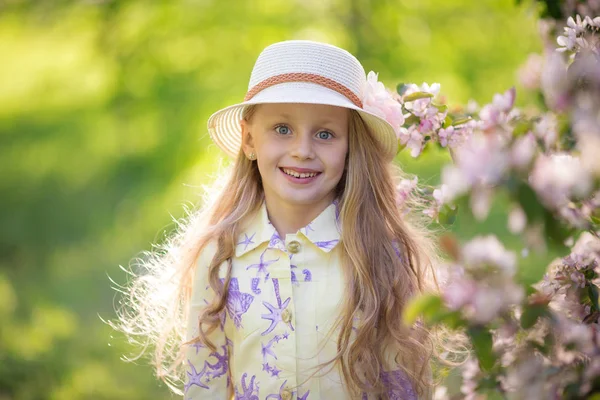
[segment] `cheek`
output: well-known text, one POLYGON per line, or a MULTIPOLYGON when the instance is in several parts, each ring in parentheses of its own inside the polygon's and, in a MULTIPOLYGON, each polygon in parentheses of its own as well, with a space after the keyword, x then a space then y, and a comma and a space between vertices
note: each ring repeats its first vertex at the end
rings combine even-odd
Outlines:
POLYGON ((342 174, 344 170, 346 165, 347 151, 347 146, 341 146, 333 152, 331 150, 328 154, 328 158, 330 159, 330 167, 336 171, 338 175, 342 174))

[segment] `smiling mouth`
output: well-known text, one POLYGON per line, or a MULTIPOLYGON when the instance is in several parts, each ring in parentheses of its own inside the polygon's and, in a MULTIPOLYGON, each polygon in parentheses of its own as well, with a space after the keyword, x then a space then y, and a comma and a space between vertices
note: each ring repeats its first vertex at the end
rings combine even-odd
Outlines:
POLYGON ((288 169, 284 168, 280 168, 281 171, 287 175, 297 178, 302 178, 300 179, 310 178, 314 177, 320 174, 322 172, 309 172, 311 173, 305 172, 307 173, 303 172, 302 173, 298 172, 288 169))

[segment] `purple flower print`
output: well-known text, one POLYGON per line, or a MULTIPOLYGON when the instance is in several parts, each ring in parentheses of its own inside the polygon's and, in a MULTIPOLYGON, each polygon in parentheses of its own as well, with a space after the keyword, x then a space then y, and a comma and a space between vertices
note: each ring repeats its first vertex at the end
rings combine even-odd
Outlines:
POLYGON ((381 377, 383 385, 388 389, 388 395, 390 400, 417 400, 417 396, 405 374, 402 370, 398 369, 398 370, 386 372, 382 372, 381 377))
POLYGON ((195 348, 196 350, 196 354, 198 354, 198 353, 201 348, 205 348, 207 346, 205 346, 199 341, 195 342, 191 345, 191 346, 195 348))
POLYGON ((332 202, 335 206, 335 219, 339 226, 340 220, 340 215, 341 211, 339 205, 339 201, 340 200, 336 199, 332 202))
POLYGON ((326 250, 330 250, 336 246, 339 241, 339 239, 333 239, 335 240, 323 241, 315 242, 316 245, 320 248, 326 250))
POLYGON ((263 359, 263 362, 266 363, 267 361, 267 356, 270 356, 277 360, 277 358, 276 354, 273 351, 272 347, 275 342, 279 342, 280 338, 280 336, 279 335, 275 335, 266 345, 262 343, 261 344, 262 349, 261 351, 263 359))
POLYGON ((251 279, 251 289, 253 293, 257 294, 257 295, 261 293, 261 289, 258 287, 260 280, 260 278, 256 277, 251 279))
POLYGON ((292 264, 290 265, 291 271, 291 280, 292 284, 299 285, 295 272, 292 270, 298 267, 297 266, 292 264))
POLYGON ((276 400, 282 400, 282 398, 280 394, 287 382, 287 380, 285 380, 282 384, 280 388, 279 393, 275 394, 271 394, 266 397, 265 400, 273 399, 276 400))
MULTIPOLYGON (((261 315, 261 318, 270 320, 271 322, 270 326, 261 335, 263 336, 273 331, 278 323, 283 321, 281 315, 283 311, 287 306, 292 298, 288 297, 282 304, 279 289, 279 284, 278 279, 272 279, 274 287, 278 305, 274 306, 267 302, 263 301, 263 305, 268 309, 269 313, 261 315)), ((290 320, 289 326, 293 331, 294 329, 290 320)))
MULTIPOLYGON (((292 269, 291 274, 291 282, 296 285, 299 285, 299 282, 297 278, 296 273, 292 270, 298 267, 295 265, 290 265, 291 269, 292 269)), ((305 269, 301 272, 304 274, 304 281, 307 282, 311 282, 312 280, 312 275, 310 271, 311 270, 305 269)))
POLYGON ((311 273, 308 269, 305 269, 302 271, 304 275, 304 281, 307 282, 311 282, 312 278, 312 274, 311 273))
POLYGON ((312 228, 312 223, 310 223, 303 228, 304 229, 304 233, 307 237, 309 232, 310 231, 314 231, 314 228, 312 228))
POLYGON ((282 338, 284 339, 288 339, 289 335, 289 334, 287 331, 283 333, 282 338))
POLYGON ((241 394, 238 390, 238 388, 236 385, 235 392, 235 400, 259 400, 259 390, 258 381, 255 385, 255 380, 256 376, 253 375, 248 386, 246 385, 246 381, 247 373, 243 373, 241 380, 242 392, 241 394))
POLYGON ((191 362, 188 358, 188 363, 192 371, 188 372, 187 371, 188 379, 184 386, 184 391, 187 392, 191 386, 195 385, 205 389, 209 389, 209 387, 204 383, 202 381, 206 372, 207 366, 206 362, 204 363, 203 368, 199 373, 191 362))
POLYGON ((257 270, 257 275, 255 276, 259 277, 261 273, 265 273, 265 281, 267 281, 269 274, 267 270, 267 267, 272 264, 279 260, 279 258, 272 260, 268 261, 264 261, 264 256, 268 249, 264 249, 266 250, 262 252, 260 256, 260 262, 257 264, 252 264, 247 266, 245 270, 249 270, 251 268, 256 268, 257 270))
POLYGON ((229 358, 226 344, 220 347, 224 350, 222 355, 218 351, 210 354, 208 358, 213 357, 217 360, 213 365, 206 360, 206 365, 211 371, 207 372, 207 376, 214 378, 212 379, 217 378, 224 375, 228 373, 229 358))
POLYGON ((244 234, 245 238, 240 242, 236 245, 245 245, 244 250, 246 250, 249 244, 254 244, 254 241, 252 240, 256 234, 257 233, 252 234, 249 238, 248 236, 245 232, 244 234))
POLYGON ((282 240, 278 232, 276 231, 275 231, 272 236, 267 247, 270 248, 282 249, 282 240))
POLYGON ((298 396, 297 400, 307 400, 310 392, 310 390, 309 390, 302 396, 298 395, 298 396))
POLYGON ((255 297, 250 294, 240 292, 238 278, 231 278, 226 308, 236 327, 238 329, 242 328, 241 319, 243 314, 247 312, 255 297))
POLYGON ((281 370, 277 369, 277 367, 275 366, 273 366, 270 372, 272 377, 276 377, 279 378, 279 374, 281 373, 281 370))

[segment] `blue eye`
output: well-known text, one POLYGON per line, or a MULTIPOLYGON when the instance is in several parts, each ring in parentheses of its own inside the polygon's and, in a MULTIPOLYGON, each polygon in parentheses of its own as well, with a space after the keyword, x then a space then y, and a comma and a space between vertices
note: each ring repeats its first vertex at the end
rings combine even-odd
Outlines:
POLYGON ((275 128, 275 130, 280 134, 285 135, 289 134, 290 130, 287 126, 283 125, 280 125, 275 128))
POLYGON ((318 138, 326 140, 333 136, 330 132, 326 131, 322 131, 318 133, 318 138))

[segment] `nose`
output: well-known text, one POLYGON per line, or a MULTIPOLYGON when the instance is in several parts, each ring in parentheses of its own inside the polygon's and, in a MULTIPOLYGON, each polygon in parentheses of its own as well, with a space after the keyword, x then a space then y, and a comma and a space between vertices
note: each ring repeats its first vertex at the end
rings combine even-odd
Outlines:
POLYGON ((302 159, 309 159, 314 157, 314 144, 312 138, 312 134, 307 130, 302 130, 294 139, 292 145, 291 155, 297 158, 302 159))

